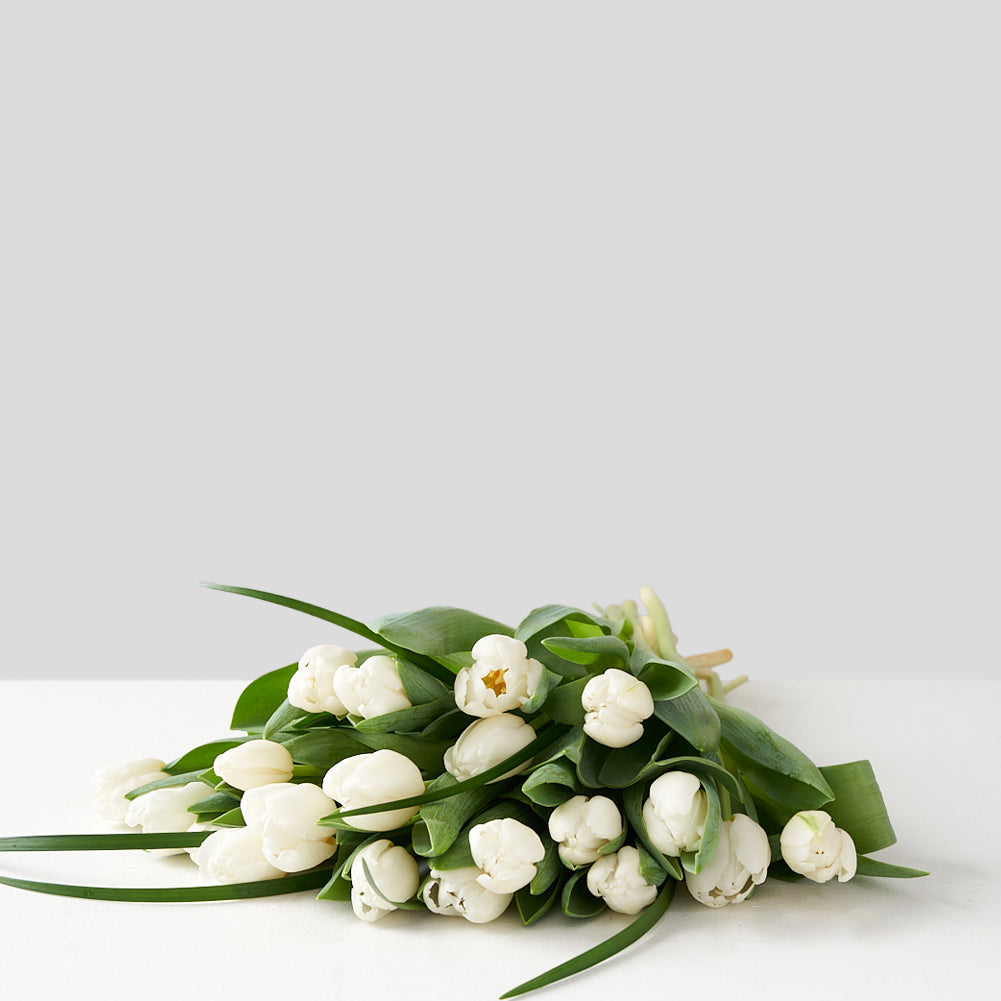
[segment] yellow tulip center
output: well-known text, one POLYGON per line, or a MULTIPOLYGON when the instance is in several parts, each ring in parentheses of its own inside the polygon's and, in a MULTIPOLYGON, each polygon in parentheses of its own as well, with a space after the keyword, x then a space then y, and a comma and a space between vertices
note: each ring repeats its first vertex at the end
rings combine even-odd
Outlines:
POLYGON ((506 694, 506 683, 503 669, 500 668, 489 672, 483 676, 483 682, 485 686, 493 691, 498 696, 506 694))

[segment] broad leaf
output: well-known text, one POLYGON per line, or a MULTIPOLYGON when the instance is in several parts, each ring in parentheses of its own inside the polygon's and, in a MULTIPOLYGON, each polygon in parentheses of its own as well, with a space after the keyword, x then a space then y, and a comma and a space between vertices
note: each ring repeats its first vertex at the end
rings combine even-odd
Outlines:
POLYGON ((215 741, 198 746, 177 758, 163 767, 163 771, 171 775, 177 775, 193 771, 199 771, 213 767, 215 759, 218 755, 244 742, 244 738, 215 741))
POLYGON ((832 818, 836 826, 848 832, 853 839, 858 854, 868 854, 888 847, 896 842, 896 837, 888 816, 881 792, 869 761, 863 760, 832 766, 824 766, 819 769, 834 791, 834 800, 824 805, 824 809, 832 818))
POLYGON ((685 693, 675 698, 665 701, 655 701, 655 715, 695 748, 704 753, 713 753, 718 749, 721 733, 721 726, 719 718, 711 703, 697 685, 685 693))
POLYGON ((297 668, 298 664, 294 663, 264 674, 250 683, 240 695, 234 708, 230 725, 231 729, 252 732, 262 730, 273 713, 286 698, 289 683, 297 668))
POLYGON ((433 606, 414 611, 384 616, 372 621, 368 627, 388 645, 434 658, 469 650, 483 636, 494 634, 512 636, 513 630, 509 626, 466 610, 444 606, 433 606))
POLYGON ((592 671, 601 671, 609 668, 628 669, 630 655, 629 650, 625 643, 617 637, 601 634, 596 636, 582 638, 562 636, 547 637, 541 641, 544 647, 562 659, 574 664, 590 667, 592 671))
MULTIPOLYGON (((493 798, 495 791, 484 786, 436 802, 426 803, 421 807, 413 831, 413 848, 416 853, 425 857, 439 856, 452 847, 462 828, 472 816, 481 811, 493 798)), ((430 793, 457 785, 457 780, 450 774, 444 773, 429 784, 427 788, 430 793)))

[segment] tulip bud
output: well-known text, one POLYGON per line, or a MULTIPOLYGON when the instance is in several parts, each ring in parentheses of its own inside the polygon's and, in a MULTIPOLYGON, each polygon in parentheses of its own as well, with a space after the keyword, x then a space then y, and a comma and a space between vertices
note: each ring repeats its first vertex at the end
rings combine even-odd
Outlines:
POLYGON ((536 863, 542 860, 545 854, 545 849, 537 833, 530 827, 512 818, 502 818, 474 826, 469 833, 469 845, 473 861, 481 871, 477 879, 481 886, 496 893, 512 893, 529 884, 537 872, 536 863))
POLYGON ((653 902, 657 895, 657 888, 647 882, 641 871, 639 851, 634 847, 624 846, 614 853, 600 857, 587 872, 587 887, 592 895, 603 899, 611 910, 628 915, 636 914, 653 902))
POLYGON ((601 849, 620 836, 623 831, 622 817, 616 805, 607 797, 598 795, 589 798, 579 795, 571 798, 552 811, 549 820, 549 833, 553 840, 559 843, 558 851, 561 858, 571 866, 587 865, 596 861, 601 857, 601 849))
MULTIPOLYGON (((502 714, 477 720, 464 730, 454 745, 446 750, 444 756, 444 768, 457 779, 461 781, 482 773, 529 745, 536 737, 535 730, 521 718, 510 714, 502 714)), ((526 766, 522 765, 491 781, 498 781, 516 774, 526 766)))
POLYGON ((486 636, 477 641, 472 650, 474 664, 459 671, 454 682, 455 701, 459 709, 472 716, 489 717, 520 708, 528 701, 543 677, 542 663, 527 657, 527 647, 520 641, 500 634, 486 636))
POLYGON ((641 615, 638 620, 639 632, 647 646, 654 651, 658 652, 658 645, 656 633, 652 618, 648 615, 641 615))
POLYGON ((227 884, 257 881, 281 877, 285 874, 268 863, 264 856, 259 833, 251 827, 220 829, 209 836, 191 856, 198 863, 200 877, 209 884, 227 884))
MULTIPOLYGON (((223 829, 212 823, 208 822, 196 822, 188 826, 187 833, 199 833, 203 832, 212 833, 223 829)), ((200 846, 194 846, 183 849, 189 854, 193 861, 197 861, 197 853, 200 846)))
POLYGON ((291 755, 282 744, 267 740, 252 740, 233 747, 217 756, 214 761, 213 770, 224 782, 237 789, 244 791, 270 784, 287 782, 293 776, 293 763, 291 755))
POLYGON ((91 779, 94 792, 93 806, 99 817, 109 821, 123 821, 130 802, 124 798, 126 794, 143 785, 166 777, 162 769, 165 762, 155 758, 142 758, 108 765, 98 770, 91 779))
MULTIPOLYGON (((325 774, 322 790, 345 810, 369 806, 421 795, 425 789, 420 771, 412 761, 398 752, 388 749, 382 749, 374 752, 356 755, 341 760, 325 774)), ((388 831, 400 827, 417 814, 417 806, 382 812, 355 816, 345 819, 356 829, 368 831, 388 831)))
POLYGON ((310 783, 276 783, 248 790, 242 798, 241 809, 247 825, 257 831, 260 837, 263 855, 271 865, 284 872, 296 872, 311 868, 333 855, 336 850, 335 833, 331 827, 318 826, 318 821, 335 810, 334 803, 319 787, 310 783))
POLYGON ((381 839, 361 850, 353 860, 350 873, 352 887, 351 899, 354 912, 361 920, 372 921, 378 920, 397 908, 396 904, 410 900, 416 893, 420 882, 417 863, 413 856, 403 847, 397 846, 387 839, 381 839), (371 876, 372 882, 365 873, 366 863, 371 876))
POLYGON ((671 771, 660 776, 651 785, 648 798, 644 804, 642 814, 652 844, 666 856, 680 857, 683 851, 694 851, 700 849, 708 810, 708 800, 700 781, 695 775, 681 771, 671 771))
POLYGON ((839 882, 849 881, 856 873, 857 857, 853 838, 845 831, 836 827, 830 815, 823 810, 799 811, 785 826, 780 837, 781 854, 789 868, 815 882, 824 883, 837 876, 839 882))
POLYGON ((483 887, 478 881, 481 871, 478 867, 474 866, 442 871, 432 869, 422 891, 422 899, 429 910, 439 915, 460 917, 477 924, 493 921, 505 911, 513 898, 513 893, 495 893, 483 887))
POLYGON ((642 722, 654 713, 654 702, 648 687, 632 674, 615 668, 611 668, 592 678, 585 687, 582 694, 582 705, 585 711, 584 733, 600 744, 615 748, 623 747, 633 743, 641 737, 644 732, 642 722))
POLYGON ((761 827, 744 814, 736 814, 732 820, 721 822, 718 841, 713 856, 697 875, 686 871, 685 878, 687 887, 694 898, 709 907, 719 907, 744 900, 754 888, 765 880, 771 856, 767 835, 761 827))
POLYGON ((311 647, 302 655, 296 672, 289 681, 288 700, 292 705, 312 713, 324 712, 343 717, 348 711, 336 694, 334 686, 334 677, 338 669, 343 666, 353 667, 358 657, 353 651, 330 643, 311 647))
POLYGON ((391 657, 379 655, 371 657, 356 668, 348 666, 340 667, 334 677, 334 688, 337 696, 350 714, 367 719, 408 708, 412 705, 403 686, 395 660, 391 657))
MULTIPOLYGON (((196 781, 180 786, 171 786, 153 790, 138 797, 130 802, 125 817, 125 823, 132 827, 141 827, 143 834, 187 832, 195 818, 187 808, 212 794, 212 788, 204 783, 196 781)), ((185 848, 148 849, 151 854, 166 856, 185 853, 185 848)))

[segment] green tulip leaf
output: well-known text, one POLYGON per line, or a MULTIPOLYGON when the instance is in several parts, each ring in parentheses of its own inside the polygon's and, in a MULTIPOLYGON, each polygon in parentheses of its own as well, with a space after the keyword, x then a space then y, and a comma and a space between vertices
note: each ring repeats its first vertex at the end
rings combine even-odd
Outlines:
POLYGON ((890 864, 882 861, 859 855, 857 859, 857 875, 888 878, 915 878, 930 875, 927 871, 890 864))
POLYGON ((655 701, 655 716, 667 725, 701 753, 712 754, 718 749, 721 733, 721 726, 719 717, 712 705, 699 687, 695 686, 680 696, 664 701, 655 701))
MULTIPOLYGON (((495 790, 483 786, 438 801, 426 803, 420 807, 418 818, 413 829, 413 848, 416 853, 425 857, 440 856, 451 848, 463 827, 472 816, 479 812, 493 799, 495 790)), ((426 786, 430 793, 455 786, 459 783, 451 774, 444 773, 426 786)))
POLYGON ((396 662, 399 675, 404 688, 412 706, 416 707, 420 705, 438 703, 444 698, 452 699, 454 704, 454 695, 452 686, 446 685, 439 679, 404 658, 398 658, 396 662))
POLYGON ((334 611, 306 602, 269 592, 227 585, 205 583, 208 588, 250 597, 301 612, 331 623, 386 647, 390 652, 407 657, 446 683, 450 683, 451 673, 431 658, 417 652, 392 643, 364 623, 334 611))
POLYGON ((601 634, 595 636, 580 637, 550 636, 541 640, 543 646, 552 653, 564 660, 577 665, 587 666, 595 672, 610 668, 628 669, 630 655, 628 647, 619 637, 601 634))
POLYGON ((547 716, 559 722, 571 725, 583 725, 585 714, 581 700, 583 691, 587 684, 591 680, 589 676, 561 684, 550 692, 543 706, 543 710, 547 716))
POLYGON ((533 894, 527 886, 515 892, 515 902, 520 916, 525 926, 533 925, 550 910, 560 894, 561 886, 560 882, 556 881, 543 893, 533 894))
POLYGON ((355 731, 363 733, 384 733, 407 734, 418 733, 434 721, 451 710, 455 705, 452 693, 447 693, 434 702, 428 702, 382 715, 359 720, 354 725, 355 731))
POLYGON ((561 895, 561 906, 564 914, 572 918, 588 918, 593 917, 605 910, 606 906, 604 900, 591 894, 587 887, 587 875, 588 869, 579 869, 570 875, 563 887, 561 895))
POLYGON ((124 798, 131 801, 147 793, 157 789, 181 786, 202 780, 203 771, 190 771, 171 775, 162 779, 155 780, 138 787, 126 794, 124 798))
POLYGON ((615 955, 637 941, 653 927, 666 912, 672 900, 676 884, 675 880, 667 880, 655 901, 631 922, 628 926, 598 945, 528 981, 523 983, 501 995, 502 1000, 524 994, 539 989, 583 971, 615 955))
POLYGON ((834 791, 816 765, 793 744, 770 729, 760 719, 745 711, 712 699, 713 705, 721 721, 722 732, 720 751, 729 769, 739 771, 741 779, 760 805, 766 806, 777 822, 783 824, 797 811, 807 809, 817 809, 834 799, 834 791))
POLYGON ((623 810, 630 825, 636 834, 638 841, 663 870, 677 880, 683 880, 683 873, 679 862, 675 858, 664 856, 651 841, 642 813, 642 808, 647 794, 643 784, 635 784, 623 792, 623 810))
POLYGON ((583 793, 583 788, 577 780, 576 770, 567 759, 559 759, 534 768, 522 785, 522 792, 533 802, 544 807, 553 808, 560 805, 571 797, 583 793))
POLYGON ((484 636, 496 634, 511 636, 514 631, 507 625, 463 609, 444 606, 433 606, 414 611, 384 616, 370 622, 368 626, 387 645, 436 659, 461 651, 468 651, 484 636))
POLYGON ((529 745, 478 775, 447 787, 430 791, 426 789, 423 794, 364 807, 357 807, 350 810, 340 810, 320 820, 320 825, 340 821, 349 817, 405 808, 445 799, 484 785, 523 765, 537 754, 545 752, 565 735, 566 728, 556 723, 544 727, 529 745))
POLYGON ((13 887, 38 892, 86 899, 137 902, 193 902, 241 899, 278 895, 315 889, 324 885, 328 878, 328 869, 322 869, 280 878, 244 883, 189 887, 143 888, 99 887, 51 883, 0 876, 0 883, 13 887))
POLYGON ((213 767, 215 759, 218 755, 245 742, 245 738, 214 741, 201 745, 182 755, 163 767, 163 771, 171 775, 176 775, 194 771, 199 771, 213 767))
POLYGON ((852 837, 858 854, 868 854, 888 847, 897 841, 886 810, 881 791, 876 780, 871 764, 867 759, 849 763, 821 767, 820 771, 834 792, 834 799, 822 807, 832 818, 836 826, 846 831, 852 837))
POLYGON ((240 695, 234 708, 230 725, 231 729, 244 731, 248 733, 261 731, 274 712, 286 699, 289 682, 297 669, 297 663, 293 663, 262 675, 248 685, 240 695))

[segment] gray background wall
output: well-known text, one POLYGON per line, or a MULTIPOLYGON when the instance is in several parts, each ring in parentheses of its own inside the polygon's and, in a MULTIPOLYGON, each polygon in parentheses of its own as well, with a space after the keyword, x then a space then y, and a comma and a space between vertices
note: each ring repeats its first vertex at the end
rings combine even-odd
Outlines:
POLYGON ((999 198, 997 7, 986 3, 721 4, 6 4, 0 14, 2 361, 0 399, 3 454, 0 673, 4 677, 253 677, 338 634, 294 613, 196 587, 203 578, 281 591, 364 618, 434 603, 460 604, 514 622, 536 604, 620 601, 648 582, 662 593, 687 652, 729 644, 752 677, 994 677, 998 548, 996 359, 999 198))

